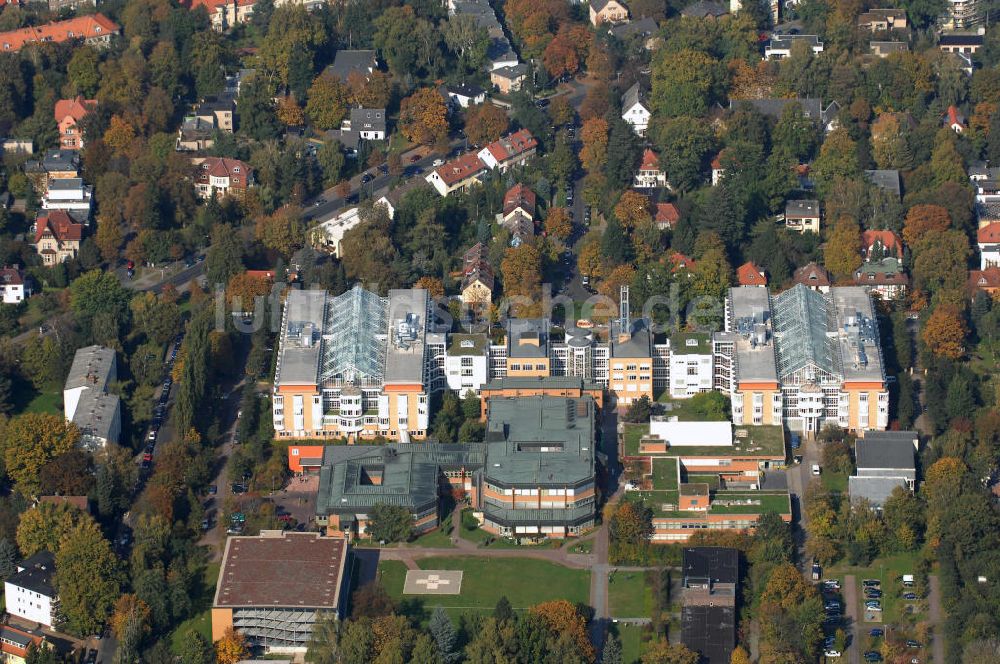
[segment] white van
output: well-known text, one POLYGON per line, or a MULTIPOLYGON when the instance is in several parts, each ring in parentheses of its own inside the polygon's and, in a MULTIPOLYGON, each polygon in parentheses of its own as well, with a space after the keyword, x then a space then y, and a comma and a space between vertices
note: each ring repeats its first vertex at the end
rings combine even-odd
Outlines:
POLYGON ((817 464, 813 464, 811 468, 811 472, 813 476, 819 476, 821 473, 821 469, 819 465, 817 464))

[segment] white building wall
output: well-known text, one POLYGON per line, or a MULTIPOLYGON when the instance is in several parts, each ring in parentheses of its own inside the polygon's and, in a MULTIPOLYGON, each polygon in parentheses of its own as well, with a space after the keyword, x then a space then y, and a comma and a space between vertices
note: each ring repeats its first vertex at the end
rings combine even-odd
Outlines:
POLYGON ((40 623, 51 628, 53 623, 52 614, 52 598, 18 586, 5 582, 4 589, 7 613, 22 618, 31 622, 40 623))

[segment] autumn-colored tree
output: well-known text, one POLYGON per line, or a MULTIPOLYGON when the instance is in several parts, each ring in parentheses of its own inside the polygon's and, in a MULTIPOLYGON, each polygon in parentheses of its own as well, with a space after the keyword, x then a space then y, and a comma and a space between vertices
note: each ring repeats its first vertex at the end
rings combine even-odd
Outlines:
POLYGON ((25 413, 7 421, 0 433, 6 471, 23 495, 30 496, 37 492, 39 485, 39 473, 42 467, 52 459, 73 449, 80 437, 80 432, 74 424, 67 422, 60 416, 42 413, 25 413))
POLYGON ((903 240, 913 249, 919 252, 924 236, 931 231, 945 231, 951 226, 951 220, 947 209, 938 205, 922 204, 913 206, 907 213, 904 223, 903 232, 903 240))
POLYGON ((521 298, 521 302, 515 302, 511 309, 514 316, 521 317, 529 317, 540 310, 542 271, 542 257, 534 244, 525 242, 517 247, 508 248, 501 263, 501 272, 503 279, 504 295, 509 298, 521 298))
POLYGON ((301 126, 305 124, 305 115, 302 109, 296 101, 291 95, 286 95, 280 99, 277 105, 276 114, 280 122, 287 126, 301 126))
POLYGON ((693 269, 692 291, 697 295, 714 298, 722 298, 730 285, 732 277, 732 269, 725 252, 721 246, 712 246, 700 255, 693 269))
POLYGON ((110 147, 116 152, 123 152, 130 146, 136 135, 135 128, 127 121, 119 115, 116 114, 111 117, 108 128, 103 137, 104 143, 110 147))
POLYGON ((600 239, 593 236, 582 245, 577 255, 577 263, 580 274, 587 276, 592 279, 600 278, 605 274, 605 262, 601 252, 600 239))
POLYGON ((548 215, 544 222, 544 229, 547 236, 555 238, 561 241, 565 241, 569 237, 572 232, 572 223, 568 211, 562 207, 553 207, 548 211, 548 215))
POLYGON ((921 338, 933 354, 955 360, 959 359, 965 355, 965 342, 968 332, 962 313, 954 305, 943 303, 936 307, 924 325, 921 334, 921 338))
POLYGON ((623 193, 614 209, 614 213, 617 218, 626 229, 633 229, 652 219, 649 200, 647 197, 633 190, 628 190, 623 193))
POLYGON ((954 496, 961 485, 963 479, 968 470, 967 466, 961 459, 951 456, 944 456, 933 463, 927 470, 924 482, 920 488, 929 505, 938 504, 950 496, 954 496))
POLYGON ((497 140, 506 133, 509 125, 509 120, 506 113, 499 107, 491 103, 470 106, 465 112, 465 131, 471 144, 481 146, 497 140))
POLYGON ((580 62, 576 50, 566 35, 561 33, 551 40, 543 52, 542 59, 543 64, 550 75, 555 78, 566 74, 573 75, 579 70, 580 62))
POLYGON ((697 664, 700 660, 699 655, 682 644, 671 644, 665 639, 660 638, 650 644, 643 653, 640 659, 641 664, 697 664))
POLYGON ((743 647, 738 645, 733 651, 730 660, 730 664, 752 664, 748 653, 743 647))
POLYGON ((589 173, 602 170, 607 160, 608 138, 609 124, 603 117, 594 117, 584 121, 580 133, 582 144, 580 152, 580 159, 583 166, 589 173))
POLYGON ((843 216, 837 220, 829 234, 823 249, 825 267, 839 280, 846 280, 851 278, 861 263, 861 241, 860 230, 857 222, 849 217, 843 216))
POLYGON ((265 297, 270 293, 271 287, 270 280, 263 276, 255 275, 244 271, 233 276, 227 285, 225 293, 227 304, 231 310, 239 312, 253 312, 258 297, 265 297))
POLYGON ((630 264, 623 264, 615 267, 608 273, 601 282, 598 288, 599 293, 606 296, 617 302, 620 296, 621 286, 631 284, 635 276, 635 270, 630 264))
POLYGON ((338 128, 347 111, 348 105, 348 90, 339 79, 331 74, 325 72, 314 80, 308 92, 305 111, 314 125, 319 129, 326 130, 338 128))
POLYGON ((150 608, 147 603, 140 599, 135 594, 127 593, 119 597, 115 604, 114 612, 110 622, 112 631, 119 640, 125 635, 129 621, 138 618, 144 632, 148 632, 150 628, 150 608))
POLYGON ((431 298, 440 298, 444 296, 444 287, 440 279, 432 276, 423 276, 414 283, 413 288, 418 289, 426 289, 431 298))
POLYGON ((247 656, 249 651, 244 636, 230 627, 226 631, 222 638, 215 643, 216 657, 218 664, 236 664, 247 656))
POLYGON ((447 107, 441 94, 432 87, 425 87, 417 90, 401 101, 399 120, 400 130, 408 140, 425 145, 430 145, 441 140, 446 139, 448 130, 447 113, 447 107))
POLYGON ((304 245, 305 238, 304 225, 302 221, 301 209, 296 206, 288 205, 276 211, 272 214, 259 218, 256 223, 255 232, 256 239, 266 247, 279 253, 287 259, 304 245))
POLYGON ((910 167, 912 159, 904 132, 897 114, 893 113, 883 113, 871 124, 871 137, 872 153, 878 167, 882 169, 901 169, 910 167))
POLYGON ((564 125, 573 121, 575 114, 574 109, 565 96, 557 96, 552 99, 547 109, 547 112, 553 125, 564 125))
POLYGON ((566 600, 554 600, 533 606, 530 611, 542 618, 552 635, 557 636, 565 633, 572 637, 585 661, 593 661, 593 648, 586 633, 586 622, 584 618, 577 610, 575 605, 566 600))
POLYGON ((117 221, 98 215, 97 228, 95 236, 95 240, 100 251, 102 258, 106 261, 111 261, 118 258, 120 249, 124 238, 117 221))
POLYGON ((110 617, 120 593, 120 581, 119 560, 93 520, 85 520, 64 534, 55 557, 55 583, 68 630, 76 634, 94 634, 110 617))
POLYGON ((967 235, 961 231, 952 229, 943 232, 935 230, 929 231, 922 236, 919 243, 915 245, 912 272, 915 289, 926 290, 940 299, 945 299, 954 303, 961 303, 965 298, 963 293, 967 277, 967 259, 971 252, 967 235))
POLYGON ((767 62, 762 61, 753 67, 744 60, 736 59, 729 63, 729 75, 730 79, 729 94, 730 98, 743 100, 760 99, 766 99, 771 97, 776 80, 767 62))
POLYGON ((389 104, 392 87, 392 79, 390 74, 379 70, 376 70, 366 75, 358 71, 351 72, 347 77, 348 101, 352 106, 364 108, 384 108, 389 104))
POLYGON ((92 519, 87 513, 74 506, 63 503, 40 503, 36 508, 28 510, 22 514, 17 529, 16 538, 19 549, 24 557, 28 557, 45 550, 53 553, 57 552, 61 537, 81 522, 92 519))

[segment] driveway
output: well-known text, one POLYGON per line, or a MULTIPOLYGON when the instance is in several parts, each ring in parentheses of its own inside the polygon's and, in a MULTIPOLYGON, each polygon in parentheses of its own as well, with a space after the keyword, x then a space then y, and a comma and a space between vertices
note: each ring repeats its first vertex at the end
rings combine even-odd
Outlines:
POLYGON ((855 575, 846 575, 842 587, 845 606, 845 623, 844 627, 849 643, 846 653, 849 664, 860 664, 861 660, 862 643, 859 613, 859 602, 857 581, 855 575))
POLYGON ((931 644, 934 664, 944 664, 945 660, 944 617, 941 604, 941 594, 939 578, 937 575, 929 575, 928 611, 930 620, 933 626, 933 638, 931 644))

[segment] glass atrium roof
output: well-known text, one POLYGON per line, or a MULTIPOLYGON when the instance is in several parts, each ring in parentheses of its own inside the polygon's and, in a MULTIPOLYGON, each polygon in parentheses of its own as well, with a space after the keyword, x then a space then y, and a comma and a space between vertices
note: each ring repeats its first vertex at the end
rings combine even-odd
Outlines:
POLYGON ((364 289, 358 284, 352 289, 329 301, 324 328, 324 348, 321 375, 321 381, 342 381, 347 384, 372 380, 381 380, 383 374, 386 348, 386 335, 388 320, 388 300, 364 289))
POLYGON ((832 327, 826 298, 823 294, 800 284, 774 297, 773 324, 777 351, 779 376, 783 382, 790 376, 811 366, 832 375, 838 374, 834 340, 828 337, 827 332, 832 327))

